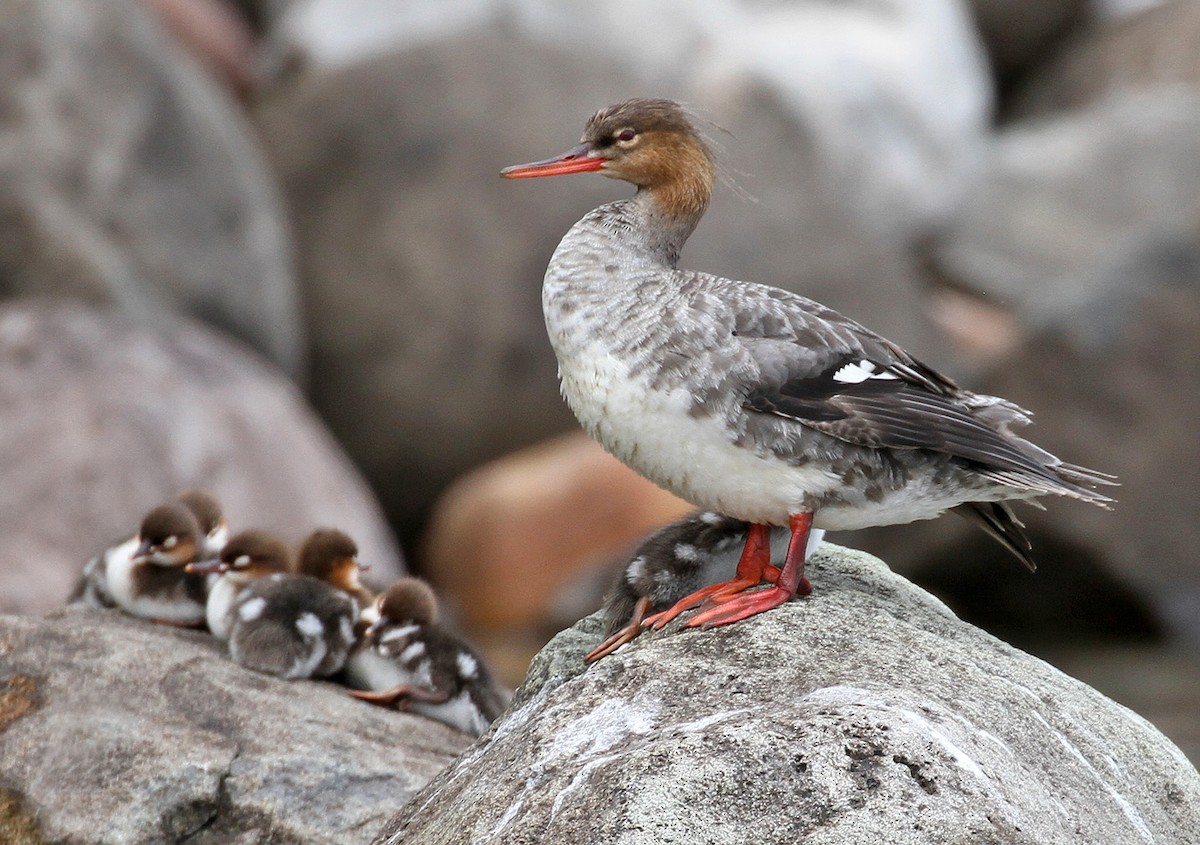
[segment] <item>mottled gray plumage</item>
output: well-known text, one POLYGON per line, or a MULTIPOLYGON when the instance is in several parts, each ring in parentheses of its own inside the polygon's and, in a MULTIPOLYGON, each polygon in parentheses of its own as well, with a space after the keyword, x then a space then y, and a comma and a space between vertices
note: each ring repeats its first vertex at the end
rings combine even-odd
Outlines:
POLYGON ((277 573, 254 581, 241 590, 230 614, 229 653, 233 660, 246 668, 287 679, 328 677, 342 668, 354 643, 354 626, 358 613, 357 605, 346 593, 310 576, 277 573))
POLYGON ((712 155, 681 109, 668 101, 634 100, 603 111, 589 122, 583 143, 548 168, 545 162, 508 169, 511 177, 594 170, 638 185, 636 196, 596 208, 569 230, 550 261, 542 290, 548 334, 559 361, 563 394, 585 428, 617 457, 650 479, 701 507, 752 522, 783 526, 796 513, 812 513, 814 527, 852 529, 931 518, 958 506, 1029 564, 1028 544, 1007 506, 992 504, 1053 494, 1103 505, 1111 500, 1090 488, 1112 480, 1102 473, 1063 462, 1012 431, 1030 422, 1028 412, 1001 398, 971 393, 877 334, 827 307, 789 291, 677 268, 678 254, 706 208, 713 181, 712 155))

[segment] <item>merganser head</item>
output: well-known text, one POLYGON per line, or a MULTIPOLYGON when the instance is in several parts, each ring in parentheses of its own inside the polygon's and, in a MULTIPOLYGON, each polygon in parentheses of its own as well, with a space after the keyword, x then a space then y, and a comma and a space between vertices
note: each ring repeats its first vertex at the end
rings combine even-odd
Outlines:
POLYGON ((710 198, 715 177, 714 155, 680 103, 664 99, 635 98, 599 111, 588 121, 580 144, 553 158, 505 168, 500 173, 505 178, 530 178, 584 172, 595 172, 629 182, 652 195, 666 212, 679 216, 697 216, 703 212, 710 198))
POLYGON ((437 602, 433 590, 425 582, 415 578, 401 578, 392 583, 387 589, 376 598, 373 608, 374 619, 364 635, 368 638, 374 638, 386 626, 391 624, 414 623, 420 625, 428 625, 434 623, 437 617, 437 602))
POLYGON ((287 545, 272 533, 259 530, 248 530, 235 535, 225 544, 218 559, 214 561, 189 565, 187 572, 218 572, 231 575, 240 581, 247 581, 277 573, 289 572, 290 566, 290 555, 287 545))
POLYGON ((228 527, 219 500, 210 492, 200 488, 189 488, 176 495, 176 501, 189 509, 196 518, 205 541, 205 551, 216 554, 224 546, 228 535, 228 527))
POLYGON ((337 529, 320 529, 313 532, 303 543, 299 555, 298 572, 324 581, 347 592, 354 593, 363 590, 358 573, 368 570, 368 566, 359 562, 357 546, 349 536, 337 529))
POLYGON ((144 518, 139 530, 137 547, 133 555, 133 560, 138 563, 150 563, 161 566, 184 566, 195 559, 199 546, 200 528, 192 512, 177 502, 153 508, 144 518))

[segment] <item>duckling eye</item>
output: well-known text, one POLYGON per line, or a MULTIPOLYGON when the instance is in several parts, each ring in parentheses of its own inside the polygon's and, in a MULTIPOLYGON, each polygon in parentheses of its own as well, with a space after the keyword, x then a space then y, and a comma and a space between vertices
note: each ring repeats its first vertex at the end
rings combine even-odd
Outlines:
POLYGON ((178 543, 178 537, 173 535, 169 536, 163 541, 162 546, 167 549, 171 549, 175 547, 178 543))
POLYGON ((616 141, 626 143, 633 141, 637 134, 635 130, 631 128, 625 128, 616 134, 616 141))

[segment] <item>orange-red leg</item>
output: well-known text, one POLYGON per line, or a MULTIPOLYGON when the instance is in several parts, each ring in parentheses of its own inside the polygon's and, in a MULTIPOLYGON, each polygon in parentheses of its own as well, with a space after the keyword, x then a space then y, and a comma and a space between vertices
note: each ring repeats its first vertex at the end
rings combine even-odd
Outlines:
POLYGON ((643 618, 651 606, 651 600, 645 596, 641 596, 637 601, 626 625, 611 635, 584 657, 584 662, 593 662, 614 652, 622 645, 631 641, 641 633, 643 618))
POLYGON ((730 624, 784 604, 796 595, 809 595, 812 586, 804 574, 805 556, 808 538, 812 525, 812 513, 801 513, 790 516, 789 520, 791 535, 784 563, 775 586, 760 591, 742 592, 721 603, 703 610, 685 623, 685 627, 699 627, 705 629, 730 624))
POLYGON ((736 576, 732 579, 707 586, 688 595, 667 610, 651 615, 643 621, 641 625, 659 630, 683 612, 705 603, 720 603, 731 599, 746 590, 779 576, 780 571, 770 564, 770 526, 763 524, 751 524, 745 546, 737 565, 736 576))
POLYGON ((443 703, 449 700, 449 693, 406 684, 402 684, 387 690, 348 690, 349 695, 354 698, 368 703, 380 706, 393 706, 399 709, 405 709, 408 701, 419 701, 433 703, 443 703))

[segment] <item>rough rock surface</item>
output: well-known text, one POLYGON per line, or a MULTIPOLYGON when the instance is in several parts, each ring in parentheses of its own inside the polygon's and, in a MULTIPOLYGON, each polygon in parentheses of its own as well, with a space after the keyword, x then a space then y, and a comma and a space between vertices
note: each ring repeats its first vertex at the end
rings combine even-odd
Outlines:
POLYGON ((0 772, 9 800, 33 817, 42 841, 68 845, 116 845, 120 843, 187 843, 191 845, 322 845, 362 843, 384 820, 392 801, 405 800, 471 742, 469 738, 434 721, 356 703, 337 685, 317 682, 286 682, 245 670, 228 660, 219 643, 206 634, 158 626, 110 612, 76 608, 40 618, 0 617, 0 772))
POLYGON ((141 322, 161 323, 173 313, 186 313, 218 325, 251 344, 294 375, 300 372, 304 344, 282 203, 250 128, 230 97, 200 69, 142 4, 129 0, 0 0, 0 74, 4 79, 0 101, 0 295, 68 295, 114 305, 141 322))
POLYGON ((355 538, 373 581, 382 583, 404 572, 400 552, 371 492, 292 384, 284 376, 245 347, 193 322, 177 320, 161 331, 135 326, 129 318, 76 304, 30 301, 0 305, 0 465, 5 468, 0 500, 0 612, 34 612, 61 605, 86 560, 111 542, 132 533, 146 510, 191 486, 206 486, 219 496, 233 531, 259 526, 280 532, 288 541, 298 542, 315 527, 339 527, 355 538))
POLYGON ((487 737, 442 773, 380 832, 375 845, 526 841, 648 843, 703 842, 941 843, 1189 842, 1200 832, 1200 774, 1169 741, 1142 718, 1037 660, 956 619, 945 607, 868 556, 825 544, 812 561, 813 595, 755 619, 711 632, 676 631, 644 636, 625 650, 585 669, 580 658, 598 639, 599 617, 590 617, 559 636, 537 659, 512 708, 487 737))

